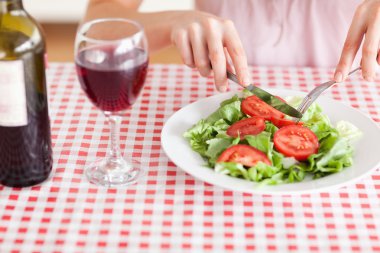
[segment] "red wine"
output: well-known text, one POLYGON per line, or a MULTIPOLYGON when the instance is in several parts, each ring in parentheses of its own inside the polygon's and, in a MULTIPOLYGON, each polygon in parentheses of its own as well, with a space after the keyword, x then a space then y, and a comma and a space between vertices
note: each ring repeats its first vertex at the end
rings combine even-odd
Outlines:
POLYGON ((50 129, 50 125, 48 113, 48 102, 47 98, 44 60, 45 52, 45 43, 39 27, 24 11, 20 0, 6 0, 4 4, 0 4, 0 14, 3 18, 4 23, 0 27, 0 52, 4 53, 0 55, 0 183, 7 186, 22 187, 38 184, 48 178, 52 168, 52 155, 50 129), (2 16, 3 12, 7 14, 2 16))
POLYGON ((115 112, 128 109, 134 103, 140 92, 143 86, 146 76, 148 64, 148 60, 147 53, 140 49, 135 49, 121 54, 117 52, 118 48, 109 46, 87 48, 77 55, 76 61, 77 71, 82 88, 94 105, 104 111, 115 112))

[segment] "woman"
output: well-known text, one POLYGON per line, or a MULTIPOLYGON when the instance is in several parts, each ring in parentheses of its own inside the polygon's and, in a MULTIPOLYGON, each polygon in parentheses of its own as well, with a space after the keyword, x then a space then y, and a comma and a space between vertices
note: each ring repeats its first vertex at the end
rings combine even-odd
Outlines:
POLYGON ((368 81, 372 81, 376 74, 376 69, 380 61, 378 54, 380 38, 380 0, 269 0, 244 0, 240 1, 224 0, 197 0, 196 5, 199 10, 189 11, 169 11, 153 13, 138 13, 138 8, 143 0, 90 0, 85 19, 88 20, 107 17, 123 17, 139 21, 145 27, 151 52, 173 44, 177 47, 185 64, 193 68, 197 68, 202 76, 208 76, 213 72, 216 86, 219 91, 224 91, 227 87, 226 69, 231 66, 236 72, 241 84, 245 85, 250 83, 248 64, 257 65, 329 67, 337 67, 333 78, 338 82, 344 81, 358 53, 357 64, 361 63, 363 78, 368 81))

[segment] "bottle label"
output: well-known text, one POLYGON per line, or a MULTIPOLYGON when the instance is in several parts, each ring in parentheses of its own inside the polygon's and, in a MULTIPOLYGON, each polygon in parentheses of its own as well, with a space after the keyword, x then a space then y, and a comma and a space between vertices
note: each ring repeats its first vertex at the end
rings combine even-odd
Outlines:
POLYGON ((20 59, 15 61, 0 61, 0 126, 9 127, 26 126, 28 122, 27 115, 26 95, 24 75, 24 68, 23 63, 20 59))

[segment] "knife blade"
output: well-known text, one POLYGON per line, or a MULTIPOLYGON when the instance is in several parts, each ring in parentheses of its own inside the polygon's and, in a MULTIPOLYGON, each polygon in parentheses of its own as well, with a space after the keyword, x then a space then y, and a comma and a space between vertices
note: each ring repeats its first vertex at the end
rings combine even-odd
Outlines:
MULTIPOLYGON (((298 118, 302 118, 302 113, 300 112, 296 109, 284 102, 280 100, 280 99, 266 91, 252 84, 244 88, 248 90, 251 92, 259 98, 264 102, 269 105, 281 112, 292 117, 298 118)), ((236 75, 228 71, 227 72, 227 78, 236 83, 239 84, 239 82, 236 75)))

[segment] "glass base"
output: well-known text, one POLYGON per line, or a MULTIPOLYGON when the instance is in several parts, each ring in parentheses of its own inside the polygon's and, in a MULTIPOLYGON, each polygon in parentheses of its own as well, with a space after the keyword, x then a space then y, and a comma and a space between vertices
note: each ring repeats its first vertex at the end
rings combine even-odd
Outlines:
POLYGON ((120 159, 114 160, 105 158, 97 161, 91 164, 85 168, 85 174, 87 178, 91 183, 111 188, 111 187, 115 187, 129 185, 136 183, 144 174, 145 170, 140 162, 134 159, 130 161, 124 159, 120 159))

